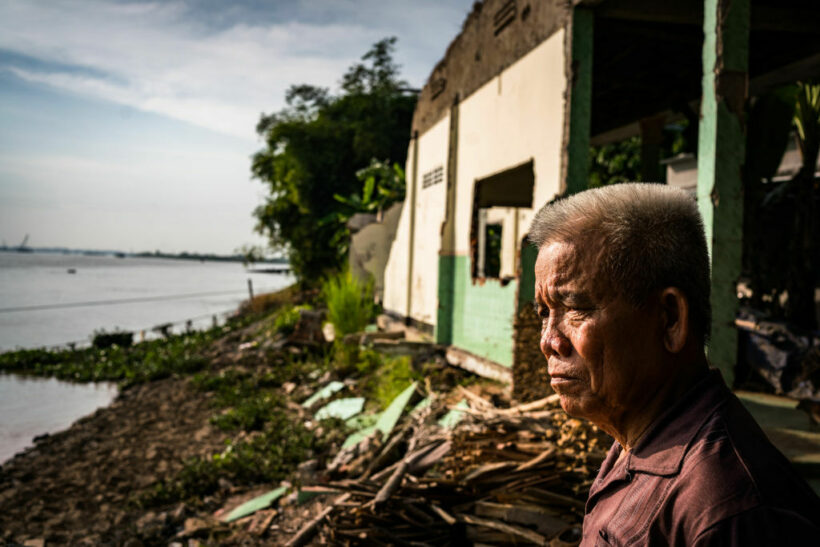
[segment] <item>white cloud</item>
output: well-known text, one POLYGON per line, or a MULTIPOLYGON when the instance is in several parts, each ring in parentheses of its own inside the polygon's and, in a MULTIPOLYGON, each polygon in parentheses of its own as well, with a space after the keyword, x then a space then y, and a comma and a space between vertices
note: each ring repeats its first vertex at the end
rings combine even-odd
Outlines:
MULTIPOLYGON (((456 32, 441 36, 441 12, 454 9, 433 3, 424 21, 416 20, 407 5, 388 2, 303 2, 301 12, 319 14, 323 8, 332 10, 340 22, 320 23, 290 21, 274 23, 239 23, 218 30, 203 26, 200 14, 192 12, 184 2, 166 2, 117 4, 93 0, 82 2, 3 2, 0 7, 0 48, 54 63, 89 69, 80 71, 16 67, 16 76, 71 92, 115 102, 175 118, 230 135, 251 138, 260 112, 281 108, 285 89, 293 83, 309 83, 334 88, 344 69, 356 60, 373 42, 388 34, 409 34, 413 39, 399 45, 413 53, 425 48, 428 41, 446 43, 456 32)), ((422 63, 409 62, 417 86, 437 59, 424 59, 422 63)))
POLYGON ((111 109, 103 109, 99 116, 59 111, 59 100, 47 116, 61 116, 60 131, 51 132, 48 122, 25 123, 38 113, 26 107, 26 98, 14 98, 14 128, 7 124, 0 137, 26 143, 0 154, 0 233, 11 243, 31 231, 35 245, 230 252, 242 243, 262 241, 252 232, 251 212, 260 201, 263 186, 249 180, 250 155, 260 146, 253 132, 260 113, 276 111, 284 105, 284 92, 291 84, 306 83, 335 88, 343 72, 376 41, 391 34, 399 37, 396 59, 403 65, 402 75, 414 86, 420 86, 459 28, 473 0, 416 0, 412 3, 392 0, 294 0, 280 13, 285 0, 260 1, 257 7, 214 0, 210 10, 196 8, 196 0, 117 3, 99 0, 0 0, 0 51, 23 55, 0 57, 0 71, 10 71, 17 79, 84 97, 122 104, 242 139, 227 138, 144 118, 135 127, 103 125, 111 109), (77 132, 65 129, 77 119, 77 132), (15 130, 26 134, 27 139, 17 140, 15 130), (117 138, 108 137, 115 126, 117 138))
POLYGON ((116 102, 164 115, 235 136, 251 138, 260 112, 279 104, 286 88, 291 84, 305 81, 331 87, 339 75, 339 68, 353 60, 364 29, 343 25, 318 26, 295 23, 265 27, 237 26, 205 35, 181 18, 178 5, 116 6, 90 1, 71 9, 64 3, 42 5, 6 4, 0 11, 0 20, 5 21, 0 30, 0 47, 51 62, 92 69, 88 71, 48 70, 15 67, 13 71, 19 77, 83 95, 116 102), (330 54, 322 57, 310 54, 296 55, 288 52, 301 41, 330 54))

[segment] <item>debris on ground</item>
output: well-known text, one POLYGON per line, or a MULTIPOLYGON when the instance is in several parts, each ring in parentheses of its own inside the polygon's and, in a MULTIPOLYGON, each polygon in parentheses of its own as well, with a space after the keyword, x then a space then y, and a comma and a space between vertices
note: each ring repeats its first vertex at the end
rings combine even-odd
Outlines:
POLYGON ((801 332, 785 323, 767 318, 749 309, 744 309, 735 323, 738 328, 741 348, 741 360, 745 366, 765 380, 776 394, 783 395, 806 402, 805 406, 815 406, 808 403, 820 403, 820 333, 801 332))
POLYGON ((577 544, 586 492, 610 441, 591 424, 566 417, 554 396, 523 405, 511 400, 509 386, 480 378, 451 364, 443 347, 426 342, 407 342, 400 333, 369 330, 350 337, 350 343, 325 341, 320 313, 294 306, 286 317, 282 312, 226 332, 201 351, 202 369, 136 386, 124 391, 114 404, 45 439, 0 467, 0 543, 165 545, 408 544, 577 544))
MULTIPOLYGON (((387 422, 386 427, 373 426, 351 435, 325 469, 315 469, 289 497, 282 497, 273 517, 268 520, 268 538, 278 544, 303 545, 311 542, 337 544, 415 544, 448 545, 454 543, 564 545, 578 545, 586 493, 611 441, 596 426, 567 416, 560 408, 555 394, 535 402, 504 408, 489 401, 499 393, 483 394, 480 386, 460 387, 448 393, 435 392, 428 381, 426 386, 411 385, 376 419, 387 422)), ((246 517, 234 523, 238 528, 244 525, 259 530, 257 519, 246 517)))

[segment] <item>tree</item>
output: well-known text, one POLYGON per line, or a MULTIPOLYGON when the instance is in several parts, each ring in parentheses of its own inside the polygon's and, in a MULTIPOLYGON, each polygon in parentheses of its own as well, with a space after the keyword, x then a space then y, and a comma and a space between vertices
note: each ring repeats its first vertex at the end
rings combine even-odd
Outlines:
POLYGON ((812 331, 817 328, 814 297, 820 259, 818 255, 816 209, 820 191, 814 175, 820 146, 820 84, 799 83, 782 87, 757 98, 749 111, 746 162, 744 170, 744 270, 749 279, 752 292, 751 306, 777 318, 782 318, 801 329, 812 331), (802 166, 792 179, 780 182, 773 180, 790 139, 795 139, 802 157, 802 166), (781 305, 780 296, 785 292, 788 296, 785 305, 781 305))
POLYGON ((335 197, 341 196, 343 201, 362 192, 361 183, 357 178, 357 171, 367 167, 373 158, 389 158, 388 162, 404 163, 410 134, 410 124, 417 97, 406 92, 407 84, 398 78, 399 70, 392 57, 396 38, 386 38, 374 44, 368 52, 343 75, 340 93, 334 96, 326 89, 304 84, 292 86, 286 94, 286 108, 278 113, 262 116, 256 130, 267 145, 253 156, 252 174, 268 186, 269 194, 264 204, 256 209, 257 230, 268 237, 273 247, 287 250, 294 273, 303 282, 316 282, 327 270, 338 270, 346 258, 347 246, 341 243, 348 236, 343 217, 336 215, 348 206, 335 197))

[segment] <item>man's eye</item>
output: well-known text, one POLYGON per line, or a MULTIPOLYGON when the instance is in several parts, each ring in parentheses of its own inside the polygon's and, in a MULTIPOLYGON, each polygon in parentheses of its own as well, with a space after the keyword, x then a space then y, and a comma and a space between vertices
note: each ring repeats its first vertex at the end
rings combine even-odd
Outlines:
POLYGON ((549 308, 546 306, 538 305, 540 304, 536 303, 534 305, 534 310, 537 315, 543 319, 547 319, 549 316, 549 308))

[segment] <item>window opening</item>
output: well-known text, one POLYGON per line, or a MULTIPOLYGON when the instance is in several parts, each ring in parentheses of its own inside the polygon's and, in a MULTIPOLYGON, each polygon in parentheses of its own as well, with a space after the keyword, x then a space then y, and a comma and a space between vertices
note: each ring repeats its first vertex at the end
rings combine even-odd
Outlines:
POLYGON ((516 276, 519 256, 518 241, 521 231, 520 225, 522 209, 531 209, 533 200, 534 175, 533 162, 529 162, 476 181, 475 185, 471 232, 472 278, 477 279, 499 279, 503 284, 516 276))

